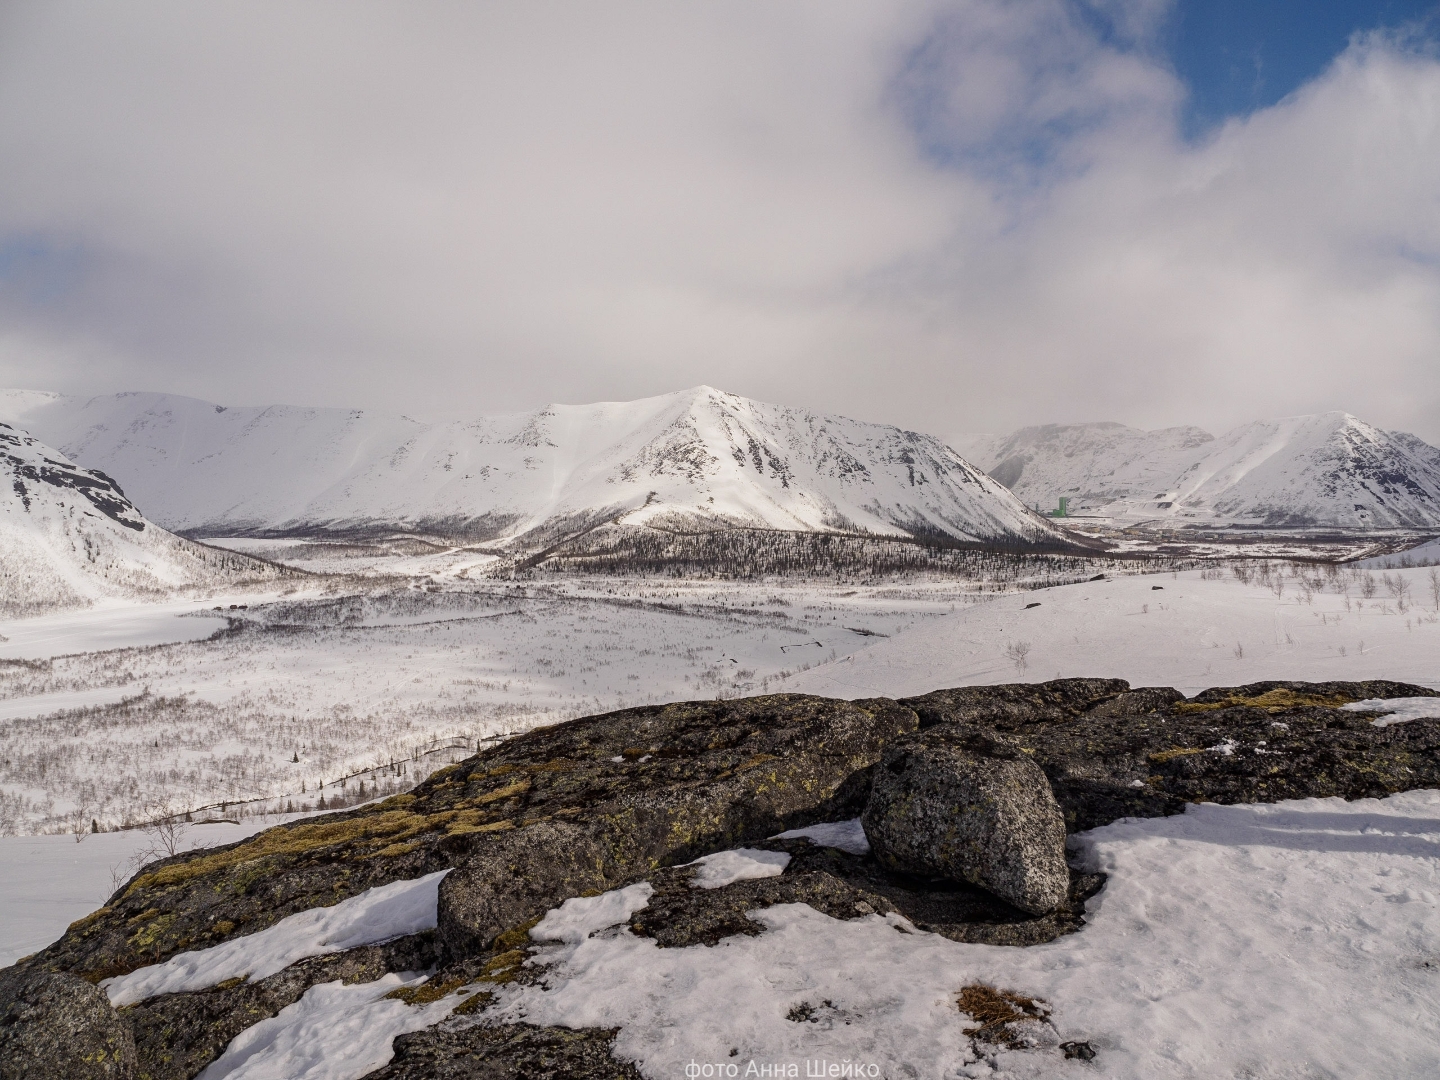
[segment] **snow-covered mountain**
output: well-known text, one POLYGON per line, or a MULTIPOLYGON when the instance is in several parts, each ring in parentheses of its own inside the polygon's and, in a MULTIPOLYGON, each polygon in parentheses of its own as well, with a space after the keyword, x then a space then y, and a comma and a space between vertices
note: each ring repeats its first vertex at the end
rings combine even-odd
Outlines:
POLYGON ((434 425, 356 410, 226 407, 164 394, 122 394, 86 400, 24 391, 0 392, 0 419, 26 424, 78 460, 117 477, 157 522, 191 535, 407 529, 541 545, 603 522, 678 528, 748 527, 789 530, 860 531, 896 536, 941 535, 965 542, 1051 542, 1061 535, 1008 491, 934 438, 892 427, 764 404, 706 387, 630 402, 550 406, 537 412, 434 425))
POLYGON ((1147 432, 1111 423, 1026 428, 1007 436, 967 436, 956 441, 960 451, 1030 504, 1052 508, 1060 496, 1069 496, 1071 512, 1127 520, 1169 521, 1175 523, 1329 527, 1347 529, 1440 527, 1440 450, 1409 434, 1382 431, 1343 411, 1252 422, 1215 438, 1195 427, 1179 427, 1147 432))
POLYGON ((99 471, 82 469, 63 455, 8 424, 0 423, 0 582, 0 615, 15 616, 84 605, 103 597, 155 597, 189 587, 212 587, 275 578, 283 572, 270 564, 182 539, 148 522, 111 478, 99 471))

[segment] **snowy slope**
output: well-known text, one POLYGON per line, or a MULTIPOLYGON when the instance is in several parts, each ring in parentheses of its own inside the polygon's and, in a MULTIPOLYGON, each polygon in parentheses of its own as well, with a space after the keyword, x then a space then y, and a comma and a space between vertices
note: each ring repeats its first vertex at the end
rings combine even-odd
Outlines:
POLYGON ((962 540, 1047 540, 1057 534, 1006 490, 933 438, 895 428, 765 404, 703 387, 633 402, 550 406, 538 412, 435 425, 356 411, 288 408, 227 409, 190 399, 140 393, 84 400, 16 391, 0 394, 0 419, 22 420, 81 460, 117 476, 164 526, 198 535, 401 527, 540 543, 606 520, 665 527, 754 527, 793 530, 862 530, 889 535, 943 534, 962 540))
POLYGON ((958 440, 961 451, 1031 505, 1053 506, 1059 495, 1071 496, 1071 511, 1121 519, 1203 524, 1239 523, 1278 526, 1318 526, 1350 529, 1435 527, 1440 524, 1440 451, 1410 434, 1385 432, 1341 411, 1252 422, 1215 439, 1193 427, 1146 432, 1112 423, 1028 428, 1006 437, 972 436, 958 440))
POLYGON ((24 432, 0 422, 0 614, 15 616, 86 605, 102 597, 155 597, 184 587, 220 585, 279 577, 281 570, 241 555, 199 545, 173 535, 147 522, 114 481, 99 471, 83 469, 24 432))

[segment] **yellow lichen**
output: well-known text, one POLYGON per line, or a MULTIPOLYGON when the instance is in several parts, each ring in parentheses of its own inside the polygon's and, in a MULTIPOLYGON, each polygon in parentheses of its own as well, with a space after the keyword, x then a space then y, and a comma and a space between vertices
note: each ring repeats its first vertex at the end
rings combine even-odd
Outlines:
POLYGON ((1249 697, 1231 696, 1215 702, 1184 702, 1173 707, 1176 712, 1186 714, 1238 707, 1261 708, 1273 713, 1304 707, 1338 707, 1358 699, 1346 694, 1323 695, 1297 692, 1283 688, 1276 688, 1259 695, 1249 697))
POLYGON ((1149 754, 1147 759, 1154 763, 1163 763, 1179 757, 1203 753, 1203 748, 1178 748, 1149 754))
POLYGON ((403 1001, 409 1005, 420 1005, 432 1003, 455 991, 464 984, 465 979, 454 979, 438 983, 428 981, 418 986, 398 988, 386 994, 385 998, 403 1001))

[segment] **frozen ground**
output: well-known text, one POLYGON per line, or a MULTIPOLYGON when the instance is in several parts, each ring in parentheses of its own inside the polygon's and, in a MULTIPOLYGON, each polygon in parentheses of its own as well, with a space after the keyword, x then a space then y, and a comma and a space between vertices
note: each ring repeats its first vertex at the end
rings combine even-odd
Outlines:
POLYGON ((1440 600, 1432 591, 1428 568, 1387 572, 1350 570, 1328 575, 1317 569, 1285 570, 1241 580, 1228 568, 1120 578, 1006 596, 928 621, 905 633, 787 680, 786 689, 839 697, 906 696, 944 687, 1084 676, 1119 677, 1137 685, 1173 686, 1191 695, 1209 686, 1241 684, 1264 679, 1328 680, 1391 679, 1440 688, 1440 600), (1387 581, 1404 582, 1405 596, 1397 596, 1387 581))
POLYGON ((0 621, 0 659, 42 659, 69 654, 151 646, 204 639, 228 625, 221 613, 212 609, 218 604, 228 609, 229 603, 257 603, 275 599, 278 593, 220 597, 149 604, 111 599, 99 601, 91 608, 30 618, 0 621))

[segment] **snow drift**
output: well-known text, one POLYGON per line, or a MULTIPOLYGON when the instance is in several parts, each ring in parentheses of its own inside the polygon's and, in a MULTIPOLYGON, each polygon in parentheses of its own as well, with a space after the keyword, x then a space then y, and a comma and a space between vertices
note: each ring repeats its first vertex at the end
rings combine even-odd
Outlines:
POLYGON ((158 523, 190 535, 345 533, 405 529, 540 547, 604 523, 677 529, 749 528, 841 532, 860 531, 899 537, 937 536, 963 542, 1054 543, 1061 535, 1007 490, 932 437, 892 427, 757 402, 706 387, 630 402, 550 406, 537 412, 434 425, 359 411, 283 407, 227 408, 187 398, 153 394, 122 394, 85 400, 23 391, 0 392, 0 418, 21 420, 80 460, 120 478, 158 523))

